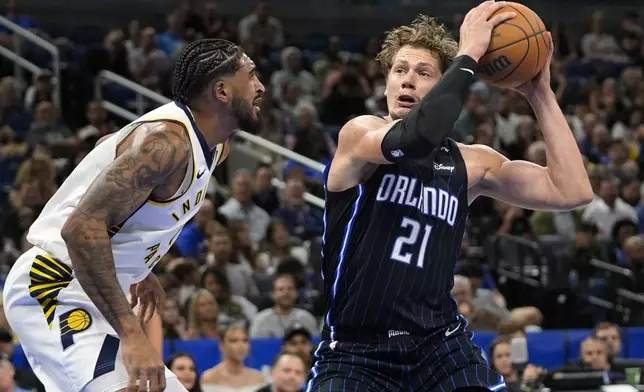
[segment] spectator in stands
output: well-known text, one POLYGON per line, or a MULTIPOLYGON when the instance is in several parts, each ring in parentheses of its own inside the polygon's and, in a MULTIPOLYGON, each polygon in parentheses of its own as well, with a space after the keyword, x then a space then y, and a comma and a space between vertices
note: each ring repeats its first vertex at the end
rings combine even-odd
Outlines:
POLYGON ((20 83, 16 78, 7 76, 0 80, 0 126, 8 126, 16 136, 24 138, 29 128, 32 118, 30 113, 23 106, 21 100, 21 92, 20 83))
POLYGON ((32 157, 24 162, 18 171, 16 178, 16 189, 12 190, 10 194, 11 205, 15 211, 19 211, 24 207, 31 208, 37 210, 43 207, 52 195, 56 192, 57 188, 55 181, 55 177, 56 173, 54 163, 51 159, 46 156, 38 154, 38 148, 33 148, 32 157))
POLYGON ((213 294, 219 306, 219 323, 222 328, 227 328, 232 325, 241 325, 248 327, 257 313, 257 307, 251 302, 243 296, 232 295, 230 291, 230 285, 225 273, 216 267, 208 267, 202 274, 201 286, 213 294))
POLYGON ((45 101, 49 101, 54 103, 55 107, 60 107, 58 100, 57 102, 58 97, 54 95, 54 83, 53 74, 49 69, 42 69, 36 78, 35 83, 26 90, 24 102, 25 108, 32 110, 35 108, 38 103, 45 101))
POLYGON ((74 150, 77 144, 74 135, 67 126, 60 121, 59 114, 55 106, 49 101, 42 101, 36 105, 34 113, 34 120, 31 125, 25 140, 32 146, 39 143, 46 143, 52 150, 55 157, 63 156, 74 150))
POLYGON ((189 306, 188 329, 188 339, 219 339, 221 335, 218 320, 218 305, 213 295, 208 291, 203 288, 194 293, 191 298, 189 306))
POLYGON ((584 340, 581 345, 581 357, 583 365, 588 369, 606 371, 610 369, 610 364, 607 353, 607 345, 602 341, 591 336, 584 340))
POLYGON ((317 95, 318 84, 314 76, 308 71, 303 68, 303 55, 300 49, 292 46, 284 49, 281 54, 281 62, 282 68, 272 74, 270 83, 273 88, 274 98, 278 100, 282 100, 285 89, 287 85, 291 85, 296 86, 301 94, 307 99, 317 95))
POLYGON ((582 223, 583 209, 576 209, 578 210, 556 212, 538 211, 533 212, 529 219, 532 230, 535 236, 550 235, 556 235, 564 237, 572 241, 574 241, 576 231, 581 227, 582 223))
POLYGON ((610 177, 602 180, 600 185, 599 194, 586 208, 583 215, 583 220, 596 226, 604 236, 609 236, 614 225, 619 219, 630 219, 637 223, 637 214, 634 208, 624 201, 619 196, 619 181, 615 178, 610 177))
POLYGON ((237 255, 240 262, 247 265, 254 270, 257 251, 259 246, 250 238, 250 230, 248 222, 244 220, 230 220, 228 225, 233 243, 233 248, 237 250, 237 255))
POLYGON ((271 371, 272 384, 258 390, 256 392, 300 392, 305 381, 308 370, 306 362, 298 355, 283 352, 277 355, 273 363, 271 371))
MULTIPOLYGON (((254 191, 252 198, 253 202, 259 207, 268 213, 272 215, 277 208, 281 205, 275 189, 271 182, 274 176, 273 169, 268 165, 260 165, 256 171, 254 191)), ((263 98, 264 101, 267 98, 263 98)))
POLYGON ((539 378, 546 373, 546 370, 532 364, 528 364, 523 368, 521 372, 514 365, 511 350, 511 338, 503 336, 496 338, 490 348, 491 367, 496 371, 503 376, 509 392, 515 392, 524 391, 524 392, 540 390, 539 378))
POLYGON ((285 222, 276 218, 272 220, 267 232, 267 239, 263 246, 263 251, 257 256, 256 265, 257 270, 273 276, 277 267, 284 259, 292 257, 300 261, 303 265, 307 265, 308 253, 304 247, 300 246, 294 246, 285 222))
POLYGON ((176 258, 168 263, 166 270, 170 275, 175 277, 177 281, 177 297, 181 305, 183 305, 189 300, 198 288, 200 276, 198 263, 194 259, 186 258, 176 258))
POLYGON ((156 32, 152 27, 147 27, 141 31, 141 43, 140 47, 133 50, 130 56, 130 68, 135 80, 139 83, 148 88, 156 90, 160 90, 165 79, 171 70, 171 65, 169 57, 161 50, 156 47, 156 32))
POLYGON ((128 50, 125 45, 124 35, 122 30, 118 29, 113 29, 107 34, 101 47, 94 48, 90 49, 87 60, 88 64, 88 68, 92 74, 96 74, 102 70, 107 70, 129 79, 131 76, 128 50))
POLYGON ((542 313, 535 307, 529 306, 516 308, 511 311, 506 307, 499 304, 497 300, 491 292, 484 290, 481 291, 482 295, 478 294, 478 289, 474 295, 472 283, 467 277, 457 274, 454 278, 454 286, 452 290, 452 296, 458 301, 460 311, 468 320, 471 330, 497 330, 501 322, 505 320, 512 320, 523 327, 540 325, 542 320, 542 313))
POLYGON ((183 340, 189 338, 188 333, 186 319, 181 315, 181 311, 178 300, 172 297, 166 297, 163 307, 162 320, 163 335, 165 339, 170 339, 183 340))
POLYGON ((307 368, 309 368, 313 365, 312 360, 313 345, 310 331, 303 326, 295 323, 292 327, 287 330, 284 336, 283 341, 282 349, 284 352, 298 354, 307 364, 307 368))
POLYGON ((247 331, 243 328, 236 326, 232 326, 223 331, 220 346, 220 350, 223 358, 219 364, 203 373, 201 381, 204 392, 252 392, 266 384, 263 374, 259 371, 245 366, 244 362, 249 354, 250 347, 247 331))
POLYGON ((166 31, 158 34, 157 40, 159 49, 164 52, 168 56, 172 56, 180 45, 183 43, 183 29, 182 20, 178 12, 171 12, 166 19, 167 27, 166 31))
POLYGON ((202 390, 197 372, 196 364, 193 358, 188 353, 177 353, 172 355, 165 365, 176 375, 178 379, 188 392, 202 392, 202 390))
POLYGON ((319 336, 318 324, 314 316, 306 310, 295 308, 295 304, 297 299, 297 292, 295 278, 290 275, 281 275, 276 277, 273 284, 273 295, 274 307, 259 312, 251 324, 250 332, 251 338, 282 338, 285 334, 287 329, 295 324, 299 324, 307 328, 312 335, 319 336))
POLYGON ((320 210, 311 207, 304 199, 305 185, 300 179, 294 177, 287 180, 286 186, 284 192, 284 206, 275 212, 275 217, 282 219, 286 225, 290 235, 304 240, 308 240, 323 233, 323 221, 320 210))
POLYGON ((612 363, 614 359, 615 359, 621 355, 622 347, 622 340, 619 326, 617 324, 606 322, 601 322, 593 330, 592 336, 600 340, 606 344, 608 360, 612 363))
POLYGON ((231 186, 232 196, 227 202, 218 209, 218 212, 223 215, 229 220, 244 220, 248 222, 252 240, 257 243, 261 243, 265 237, 267 228, 270 222, 270 217, 267 212, 263 210, 254 203, 252 199, 252 176, 247 170, 243 169, 237 171, 233 177, 231 186))
POLYGON ((97 140, 102 137, 108 135, 117 131, 118 129, 113 122, 109 121, 106 110, 102 106, 100 101, 92 101, 87 106, 87 115, 88 124, 77 131, 77 137, 82 140, 86 139, 91 136, 97 140))
POLYGON ((287 147, 297 153, 322 163, 326 164, 335 153, 337 147, 331 136, 325 131, 319 122, 317 112, 314 105, 307 101, 300 101, 294 109, 294 113, 296 117, 296 123, 294 128, 286 138, 286 143, 287 147))
POLYGON ((614 36, 604 31, 604 15, 601 11, 596 11, 592 14, 591 25, 591 31, 585 34, 581 40, 581 53, 585 60, 596 60, 604 62, 616 62, 624 59, 619 46, 614 36))
POLYGON ((4 392, 31 392, 29 391, 18 387, 14 378, 16 373, 14 367, 5 354, 0 357, 0 390, 4 392))
POLYGON ((222 269, 225 273, 230 285, 230 291, 232 295, 242 296, 252 301, 256 301, 259 295, 259 291, 252 277, 252 270, 249 265, 243 263, 238 259, 238 255, 236 249, 234 249, 230 233, 226 231, 218 231, 212 235, 208 245, 209 252, 206 257, 207 264, 222 269))
POLYGON ((284 45, 284 35, 281 22, 276 18, 270 15, 269 3, 262 1, 256 4, 254 12, 240 20, 238 27, 239 40, 242 42, 252 41, 258 44, 262 47, 263 51, 279 49, 284 45))
POLYGON ((629 260, 625 251, 625 246, 626 240, 636 234, 637 234, 638 230, 636 223, 629 219, 619 219, 614 225, 611 231, 610 241, 605 244, 605 252, 603 259, 617 265, 626 266, 629 264, 629 260))
POLYGON ((186 224, 180 233, 175 243, 182 257, 196 257, 203 252, 206 238, 206 226, 214 217, 214 204, 210 199, 206 198, 202 203, 201 207, 193 219, 186 224))
POLYGON ((342 73, 337 83, 332 87, 331 93, 321 101, 320 118, 325 125, 336 126, 341 126, 347 121, 352 118, 367 112, 366 100, 369 96, 369 92, 365 90, 361 75, 354 69, 346 69, 342 73))
POLYGON ((127 31, 128 35, 128 39, 123 43, 127 49, 130 59, 135 50, 141 48, 142 35, 141 24, 139 20, 133 18, 128 24, 127 31))
POLYGON ((465 261, 458 263, 456 270, 457 274, 467 277, 470 281, 475 297, 478 302, 489 302, 494 301, 499 307, 506 308, 506 300, 497 288, 494 279, 488 270, 480 262, 472 261, 465 261))

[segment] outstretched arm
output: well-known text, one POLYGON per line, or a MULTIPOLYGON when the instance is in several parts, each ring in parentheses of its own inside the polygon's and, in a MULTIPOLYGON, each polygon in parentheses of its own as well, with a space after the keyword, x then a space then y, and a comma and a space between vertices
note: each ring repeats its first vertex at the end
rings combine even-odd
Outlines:
MULTIPOLYGON (((516 89, 524 95, 533 108, 542 131, 546 145, 547 168, 525 161, 511 161, 489 148, 477 147, 486 166, 485 174, 479 184, 480 193, 522 207, 540 210, 569 210, 592 202, 593 194, 582 157, 573 134, 557 102, 555 95, 550 87, 549 60, 543 71, 532 81, 516 89)), ((552 55, 553 45, 549 33, 547 33, 552 55)))
POLYGON ((117 158, 95 179, 63 226, 61 233, 67 246, 76 277, 86 293, 101 313, 114 328, 119 336, 126 337, 131 334, 142 333, 141 328, 117 279, 108 228, 123 222, 143 204, 156 186, 162 184, 175 173, 186 168, 187 160, 191 153, 189 139, 183 128, 172 124, 160 123, 143 124, 137 129, 118 147, 117 158))

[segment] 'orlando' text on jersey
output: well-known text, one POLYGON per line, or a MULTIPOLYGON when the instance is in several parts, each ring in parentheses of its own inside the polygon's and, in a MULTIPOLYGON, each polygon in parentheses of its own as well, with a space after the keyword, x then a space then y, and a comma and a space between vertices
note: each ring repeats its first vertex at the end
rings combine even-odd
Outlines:
POLYGON ((326 191, 325 230, 323 249, 323 274, 327 301, 326 332, 341 331, 355 331, 366 330, 374 332, 402 331, 417 334, 425 333, 453 322, 457 316, 457 307, 450 294, 455 264, 460 249, 468 212, 467 175, 464 161, 455 142, 446 138, 440 149, 423 161, 405 161, 390 165, 380 165, 366 183, 341 192, 326 191))

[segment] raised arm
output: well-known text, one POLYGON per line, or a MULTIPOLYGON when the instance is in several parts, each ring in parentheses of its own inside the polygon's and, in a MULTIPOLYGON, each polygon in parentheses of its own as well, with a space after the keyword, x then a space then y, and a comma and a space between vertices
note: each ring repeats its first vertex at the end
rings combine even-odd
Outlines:
POLYGON ((132 334, 142 333, 141 328, 117 279, 108 228, 123 222, 143 204, 157 185, 162 184, 175 173, 180 170, 186 170, 188 159, 191 153, 189 139, 184 129, 173 124, 159 123, 142 124, 118 147, 117 158, 96 178, 62 228, 61 234, 67 246, 76 277, 86 293, 101 313, 123 339, 132 334))
MULTIPOLYGON (((481 180, 476 185, 479 194, 489 196, 521 207, 538 210, 569 210, 589 203, 593 198, 592 190, 578 145, 550 87, 549 61, 542 72, 532 81, 517 89, 523 94, 532 106, 542 131, 546 145, 547 168, 525 161, 511 161, 488 147, 476 146, 462 148, 469 166, 483 167, 481 180)), ((551 54, 553 46, 550 34, 546 33, 550 42, 551 54)))
POLYGON ((399 160, 424 158, 440 145, 446 136, 452 129, 461 112, 477 67, 477 62, 485 53, 489 45, 492 30, 496 25, 514 17, 515 13, 507 12, 492 16, 497 11, 505 6, 505 2, 486 1, 470 11, 466 16, 460 30, 460 42, 458 52, 452 63, 443 74, 426 63, 417 61, 417 56, 427 55, 422 52, 396 58, 388 75, 387 89, 397 90, 388 92, 397 96, 398 90, 408 92, 412 91, 422 97, 419 101, 401 120, 389 123, 374 116, 362 116, 349 121, 340 131, 338 147, 329 174, 328 186, 330 190, 346 189, 359 183, 364 170, 370 164, 390 164, 399 160), (436 72, 440 78, 436 82, 436 72), (419 64, 411 65, 415 60, 419 64))

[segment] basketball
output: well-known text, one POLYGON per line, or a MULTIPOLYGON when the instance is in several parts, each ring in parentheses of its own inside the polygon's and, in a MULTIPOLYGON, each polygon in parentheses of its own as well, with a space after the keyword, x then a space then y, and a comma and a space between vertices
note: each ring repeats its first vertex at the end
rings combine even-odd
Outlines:
POLYGON ((549 42, 545 34, 547 30, 541 18, 534 12, 523 4, 509 2, 506 6, 495 12, 495 15, 506 12, 516 12, 515 17, 496 26, 492 32, 491 41, 487 52, 479 61, 478 76, 488 84, 506 88, 516 87, 529 81, 539 73, 545 65, 549 51, 549 42))
POLYGON ((90 324, 90 319, 89 314, 83 310, 79 309, 72 312, 67 319, 67 323, 70 329, 74 331, 82 331, 88 328, 90 324))

